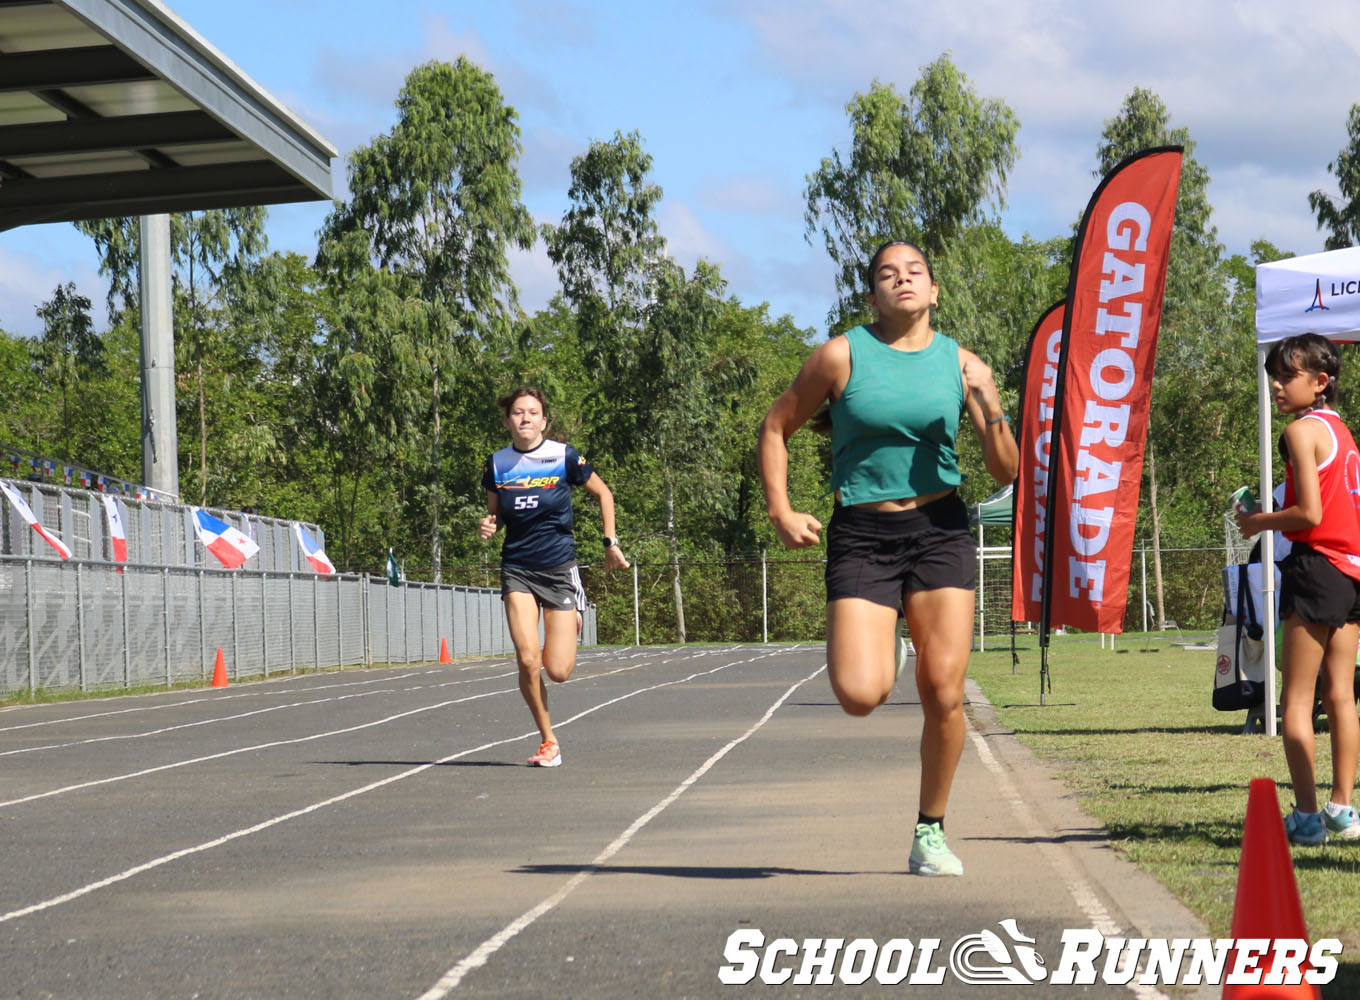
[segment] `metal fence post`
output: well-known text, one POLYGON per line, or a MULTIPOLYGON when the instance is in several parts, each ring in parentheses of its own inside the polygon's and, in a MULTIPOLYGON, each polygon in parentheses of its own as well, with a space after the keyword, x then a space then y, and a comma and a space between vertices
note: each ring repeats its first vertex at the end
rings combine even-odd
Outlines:
POLYGON ((163 651, 165 666, 166 686, 170 688, 173 684, 171 662, 170 629, 169 594, 169 567, 162 567, 162 615, 163 651))
POLYGON ((130 671, 129 626, 128 593, 128 584, 126 570, 119 569, 122 616, 123 670, 124 688, 130 688, 130 671))
POLYGON ((238 679, 241 671, 241 664, 239 650, 238 606, 237 597, 237 575, 232 571, 230 579, 232 633, 232 656, 233 668, 238 679))
POLYGON ((261 573, 260 577, 261 585, 262 654, 264 677, 269 678, 268 639, 268 612, 267 573, 261 573))
POLYGON ((204 595, 205 583, 204 570, 200 568, 196 572, 200 649, 200 681, 207 678, 207 648, 206 613, 204 595))
POLYGON ((32 558, 25 560, 26 615, 29 679, 30 694, 36 693, 36 653, 34 635, 35 635, 33 617, 34 604, 33 585, 33 569, 32 558))
POLYGON ((297 673, 296 652, 296 637, 295 618, 293 605, 294 601, 294 574, 290 571, 287 576, 287 586, 289 629, 289 656, 290 672, 297 673))
POLYGON ((1146 633, 1149 629, 1148 614, 1149 604, 1147 591, 1146 572, 1146 541, 1140 551, 1141 557, 1141 594, 1143 607, 1142 611, 1143 631, 1146 633))
POLYGON ((761 549, 762 581, 762 610, 763 632, 763 643, 768 644, 769 640, 768 617, 768 569, 765 549, 761 549))
POLYGON ((85 645, 84 611, 81 596, 82 574, 82 566, 78 561, 75 566, 76 590, 76 608, 78 652, 78 667, 80 683, 80 689, 83 693, 88 690, 88 684, 85 645))
POLYGON ((638 576, 638 565, 634 561, 633 568, 633 587, 634 607, 635 629, 635 645, 640 646, 640 610, 638 576))
POLYGON ((317 585, 317 577, 313 575, 312 580, 314 659, 314 669, 321 670, 319 642, 319 605, 317 585))
POLYGON ((371 667, 373 663, 372 652, 372 633, 371 610, 369 587, 369 578, 367 572, 359 575, 360 608, 362 624, 363 662, 365 666, 371 667))

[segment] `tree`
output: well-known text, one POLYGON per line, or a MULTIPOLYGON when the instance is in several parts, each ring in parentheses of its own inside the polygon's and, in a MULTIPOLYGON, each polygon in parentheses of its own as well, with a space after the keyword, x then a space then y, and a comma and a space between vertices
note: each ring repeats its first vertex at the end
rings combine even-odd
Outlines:
MULTIPOLYGON (((439 580, 444 529, 441 523, 443 426, 449 382, 481 364, 483 346, 505 343, 516 299, 506 254, 512 245, 527 249, 535 236, 515 165, 521 150, 516 112, 505 104, 492 76, 461 56, 455 63, 429 62, 410 72, 396 101, 397 121, 392 130, 351 153, 348 166, 349 203, 338 204, 324 225, 318 263, 336 294, 354 296, 341 310, 349 317, 340 337, 370 339, 358 329, 369 322, 392 366, 379 368, 370 365, 339 365, 334 371, 342 378, 411 383, 411 389, 390 386, 382 395, 402 407, 393 415, 403 443, 425 455, 419 466, 423 481, 417 493, 429 515, 429 542, 434 579, 439 580)), ((352 395, 370 390, 357 384, 352 395)))
POLYGON ((1201 544, 1222 530, 1216 513, 1203 509, 1206 479, 1216 474, 1216 465, 1191 460, 1191 455, 1205 455, 1206 435, 1221 436, 1236 431, 1236 424, 1223 422, 1223 410, 1254 371, 1254 349, 1229 327, 1231 276, 1225 269, 1208 198, 1209 173, 1194 156, 1195 145, 1186 128, 1171 128, 1169 110, 1155 93, 1137 87, 1125 99, 1118 114, 1106 122, 1097 151, 1096 177, 1104 176, 1126 157, 1145 148, 1171 144, 1182 145, 1184 153, 1165 288, 1145 468, 1147 505, 1145 522, 1152 539, 1157 618, 1164 621, 1163 533, 1167 511, 1162 494, 1202 505, 1182 522, 1185 531, 1194 532, 1195 541, 1180 533, 1181 544, 1201 544))
POLYGON ((680 569, 683 512, 711 508, 715 495, 709 441, 716 427, 720 400, 731 386, 749 382, 751 372, 739 359, 714 353, 725 284, 716 268, 701 260, 689 277, 667 257, 653 214, 663 192, 648 180, 652 162, 636 132, 593 143, 571 166, 570 206, 558 226, 544 226, 543 235, 562 282, 563 296, 577 313, 577 336, 586 367, 597 374, 594 392, 608 418, 594 436, 616 461, 631 462, 639 472, 646 469, 657 479, 658 493, 638 496, 635 507, 647 505, 650 524, 657 525, 669 565, 678 641, 685 642, 686 632, 680 569))
POLYGON ((36 313, 43 323, 43 335, 34 348, 36 369, 42 378, 56 385, 60 395, 60 420, 58 435, 62 456, 72 460, 74 398, 87 381, 106 372, 103 341, 95 334, 90 313, 91 301, 78 293, 74 282, 56 286, 52 299, 37 308, 36 313))
POLYGON ((1308 197, 1309 205, 1316 216, 1318 229, 1329 232, 1323 249, 1331 250, 1349 247, 1360 243, 1360 102, 1351 106, 1347 122, 1348 143, 1338 154, 1337 158, 1327 165, 1328 172, 1336 176, 1342 200, 1338 201, 1322 190, 1313 191, 1308 197))
POLYGON ((846 108, 852 127, 852 144, 848 162, 835 150, 807 177, 805 222, 808 241, 819 228, 829 256, 838 268, 836 287, 841 296, 828 321, 844 328, 843 318, 862 312, 862 270, 876 245, 889 238, 910 239, 938 258, 963 226, 982 221, 988 206, 1004 207, 1005 180, 1017 157, 1015 139, 1020 123, 1003 101, 980 98, 945 53, 926 67, 904 101, 891 86, 874 81, 867 94, 857 94, 846 108))
MULTIPOLYGON (((181 493, 188 496, 196 487, 199 505, 209 502, 210 472, 209 382, 220 381, 242 355, 241 346, 224 339, 222 303, 228 288, 268 247, 265 232, 266 210, 258 205, 240 208, 175 214, 170 217, 170 243, 178 383, 181 389, 192 387, 196 424, 197 469, 192 470, 181 461, 181 493)), ((75 223, 77 229, 93 239, 100 259, 100 274, 109 280, 108 304, 111 318, 116 324, 125 313, 139 314, 140 228, 137 217, 121 217, 75 223)), ((230 397, 217 402, 230 407, 230 397)))

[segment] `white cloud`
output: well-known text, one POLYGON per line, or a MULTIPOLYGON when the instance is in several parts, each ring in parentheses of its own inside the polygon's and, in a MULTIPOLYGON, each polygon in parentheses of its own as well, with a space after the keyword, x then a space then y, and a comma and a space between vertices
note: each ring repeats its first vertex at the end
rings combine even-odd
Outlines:
POLYGON ((1215 221, 1230 249, 1246 250, 1235 242, 1265 224, 1277 226, 1281 244, 1306 234, 1312 225, 1305 194, 1319 184, 1299 180, 1316 175, 1344 147, 1346 112, 1360 94, 1360 8, 1346 0, 1308 0, 1285 7, 1262 0, 1197 5, 1178 0, 1150 0, 1134 5, 1089 4, 1083 0, 1043 0, 1021 4, 991 0, 967 0, 930 7, 882 7, 845 0, 731 1, 722 10, 748 24, 758 39, 764 71, 781 75, 807 101, 842 103, 877 77, 905 94, 928 62, 947 51, 981 96, 1002 98, 1019 116, 1021 157, 1010 186, 1010 203, 1027 213, 1023 226, 1008 219, 1008 229, 1028 229, 1038 236, 1058 235, 1081 210, 1090 191, 1099 133, 1135 86, 1150 89, 1167 104, 1173 127, 1186 127, 1197 146, 1195 153, 1214 179, 1215 221), (1049 206, 1046 227, 1038 206, 1049 206))
POLYGON ((53 230, 54 226, 34 227, 35 235, 32 240, 24 240, 22 250, 15 250, 20 241, 10 240, 7 234, 0 234, 0 327, 12 334, 33 337, 42 335, 42 323, 35 311, 51 298, 58 285, 74 282, 78 292, 91 300, 91 315, 97 331, 107 327, 106 286, 93 266, 73 266, 58 248, 69 241, 59 238, 51 240, 40 230, 53 230))
POLYGON ((804 207, 800 198, 782 189, 783 179, 769 176, 730 175, 713 182, 700 193, 701 206, 707 211, 799 218, 804 207))

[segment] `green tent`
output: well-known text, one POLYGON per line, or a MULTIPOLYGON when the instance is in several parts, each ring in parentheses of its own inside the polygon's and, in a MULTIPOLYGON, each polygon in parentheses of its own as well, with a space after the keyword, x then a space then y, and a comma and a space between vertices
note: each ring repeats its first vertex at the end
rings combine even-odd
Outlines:
POLYGON ((990 497, 978 504, 970 505, 969 510, 970 524, 975 525, 1011 525, 1013 516, 1014 500, 1013 495, 1014 483, 1010 483, 990 497))

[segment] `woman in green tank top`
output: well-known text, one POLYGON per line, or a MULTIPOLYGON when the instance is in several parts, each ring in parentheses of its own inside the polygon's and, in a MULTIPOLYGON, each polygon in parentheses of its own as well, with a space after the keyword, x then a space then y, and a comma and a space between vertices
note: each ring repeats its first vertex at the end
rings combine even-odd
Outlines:
POLYGON ((863 717, 887 700, 911 647, 896 634, 899 614, 906 620, 915 652, 915 678, 923 713, 919 815, 908 867, 914 874, 962 875, 962 864, 945 843, 942 818, 967 733, 963 712, 964 684, 973 631, 976 557, 965 508, 955 492, 960 479, 955 443, 960 417, 965 410, 982 442, 986 467, 999 484, 1013 481, 1018 471, 1018 449, 1003 411, 990 367, 930 325, 939 292, 926 254, 913 244, 894 240, 877 248, 865 275, 875 322, 829 339, 805 363, 793 383, 769 409, 759 433, 759 466, 771 522, 786 548, 819 545, 822 524, 815 516, 792 509, 787 490, 788 438, 829 402, 836 506, 828 531, 827 588, 827 661, 832 688, 846 713, 863 717))

